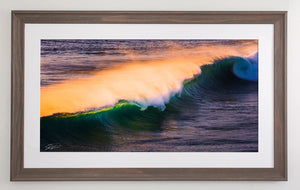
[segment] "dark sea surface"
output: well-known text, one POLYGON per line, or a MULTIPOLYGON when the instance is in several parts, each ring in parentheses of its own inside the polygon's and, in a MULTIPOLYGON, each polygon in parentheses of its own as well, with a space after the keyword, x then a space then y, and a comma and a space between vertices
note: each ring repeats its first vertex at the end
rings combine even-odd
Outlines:
MULTIPOLYGON (((213 60, 211 65, 201 66, 202 72, 189 81, 185 81, 181 93, 172 95, 170 100, 163 107, 151 106, 144 108, 138 104, 125 100, 121 100, 114 107, 104 110, 95 110, 78 113, 59 113, 41 118, 41 151, 57 151, 64 152, 91 151, 100 152, 104 151, 127 152, 258 152, 258 84, 255 78, 257 74, 257 54, 250 58, 234 57, 224 57, 213 60), (251 73, 244 74, 245 69, 250 69, 251 73)), ((78 79, 92 76, 97 72, 115 67, 135 61, 161 60, 169 58, 174 54, 181 54, 187 49, 191 49, 201 46, 213 45, 238 46, 242 44, 252 43, 252 41, 232 40, 104 40, 41 40, 41 87, 43 88, 72 79, 78 79)), ((189 56, 197 57, 196 53, 189 56)))

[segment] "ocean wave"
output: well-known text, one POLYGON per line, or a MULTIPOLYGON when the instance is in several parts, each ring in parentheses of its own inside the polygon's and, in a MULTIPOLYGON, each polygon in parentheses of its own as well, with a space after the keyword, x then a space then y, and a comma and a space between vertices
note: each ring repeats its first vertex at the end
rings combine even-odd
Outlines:
POLYGON ((220 93, 246 93, 250 90, 249 86, 254 85, 254 90, 257 90, 257 53, 249 58, 235 57, 229 57, 215 60, 213 64, 200 66, 201 71, 192 78, 183 80, 180 87, 163 97, 158 101, 144 99, 140 101, 121 99, 115 104, 82 112, 70 113, 59 113, 49 116, 41 117, 41 151, 43 151, 47 145, 55 143, 64 145, 73 144, 100 146, 105 150, 111 140, 112 136, 120 133, 136 131, 154 131, 161 130, 161 125, 167 115, 181 110, 185 107, 193 107, 196 101, 199 105, 199 101, 204 98, 216 96, 220 93))

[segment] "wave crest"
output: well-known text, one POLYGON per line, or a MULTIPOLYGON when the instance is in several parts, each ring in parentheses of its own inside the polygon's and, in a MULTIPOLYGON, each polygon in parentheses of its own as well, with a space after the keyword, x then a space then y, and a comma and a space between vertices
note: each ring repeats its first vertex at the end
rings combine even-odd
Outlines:
POLYGON ((98 110, 107 107, 111 107, 117 104, 121 100, 125 100, 140 107, 142 111, 151 106, 164 110, 171 97, 184 93, 188 94, 191 89, 200 87, 220 89, 229 85, 238 78, 239 79, 250 81, 257 81, 257 53, 249 58, 235 57, 229 57, 212 61, 211 58, 190 59, 159 61, 146 62, 142 64, 133 64, 110 70, 105 70, 95 74, 93 77, 79 80, 69 81, 51 86, 41 90, 41 117, 48 116, 57 113, 69 113, 86 112, 92 110, 98 110))

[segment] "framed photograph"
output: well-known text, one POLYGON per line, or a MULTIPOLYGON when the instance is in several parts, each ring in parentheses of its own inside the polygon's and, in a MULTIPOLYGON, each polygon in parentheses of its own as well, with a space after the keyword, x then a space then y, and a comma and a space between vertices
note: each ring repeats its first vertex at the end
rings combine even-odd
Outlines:
POLYGON ((286 12, 109 12, 55 11, 12 11, 12 50, 11 177, 11 181, 30 180, 287 180, 286 157, 286 12))

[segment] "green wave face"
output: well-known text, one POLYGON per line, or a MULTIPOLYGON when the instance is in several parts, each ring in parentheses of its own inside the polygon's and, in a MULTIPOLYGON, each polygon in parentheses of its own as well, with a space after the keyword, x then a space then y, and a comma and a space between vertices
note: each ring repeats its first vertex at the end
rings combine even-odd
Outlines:
POLYGON ((156 131, 160 130, 161 123, 163 120, 164 114, 160 109, 151 106, 144 110, 142 110, 139 106, 123 101, 121 101, 113 107, 100 110, 73 114, 64 113, 46 117, 42 117, 40 121, 41 123, 41 147, 53 143, 65 144, 70 145, 75 144, 99 146, 102 146, 109 142, 112 135, 116 135, 124 133, 130 133, 138 131, 156 131))

